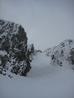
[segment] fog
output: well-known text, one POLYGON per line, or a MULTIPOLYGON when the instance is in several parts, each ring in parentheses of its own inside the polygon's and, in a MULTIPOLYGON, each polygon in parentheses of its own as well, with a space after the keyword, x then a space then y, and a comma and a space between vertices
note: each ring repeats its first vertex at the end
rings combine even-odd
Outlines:
POLYGON ((74 25, 74 0, 0 0, 0 17, 1 19, 5 19, 11 21, 21 24, 25 29, 25 30, 27 33, 28 39, 28 43, 34 43, 35 47, 35 48, 44 50, 44 49, 52 47, 56 45, 60 42, 66 39, 74 39, 74 27, 73 29, 74 25))

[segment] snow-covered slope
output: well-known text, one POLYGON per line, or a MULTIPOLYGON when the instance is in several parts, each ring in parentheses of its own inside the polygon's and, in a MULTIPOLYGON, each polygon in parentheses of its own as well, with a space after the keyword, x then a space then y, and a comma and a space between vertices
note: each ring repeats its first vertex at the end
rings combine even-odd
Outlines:
POLYGON ((0 76, 0 98, 74 98, 74 71, 68 68, 66 68, 58 66, 53 66, 50 64, 50 60, 49 57, 48 57, 43 53, 39 53, 35 55, 34 59, 31 64, 32 68, 33 69, 29 72, 27 77, 23 77, 17 76, 17 77, 15 76, 11 79, 7 77, 0 76))
POLYGON ((44 51, 44 52, 47 56, 51 57, 51 63, 55 65, 60 65, 61 66, 69 64, 73 66, 71 66, 73 69, 74 65, 74 40, 66 40, 64 41, 58 45, 52 48, 50 48, 44 51))
MULTIPOLYGON (((13 41, 11 41, 11 39, 12 37, 15 39, 17 38, 16 36, 13 37, 13 35, 17 35, 19 32, 18 32, 19 25, 13 23, 10 23, 10 22, 4 22, 3 21, 2 22, 0 21, 0 23, 2 26, 0 26, 0 41, 1 41, 1 44, 0 44, 0 69, 1 69, 1 66, 3 69, 0 71, 3 72, 4 69, 4 72, 6 72, 6 71, 9 72, 9 74, 7 72, 8 76, 6 75, 6 76, 4 76, 2 74, 0 74, 0 98, 74 98, 74 70, 70 69, 73 68, 74 65, 74 41, 73 40, 66 40, 64 42, 61 43, 57 46, 53 48, 50 48, 46 50, 43 53, 42 51, 38 50, 35 51, 34 55, 33 55, 33 60, 32 59, 31 66, 32 66, 32 68, 28 74, 27 77, 25 77, 23 76, 21 77, 21 76, 19 76, 19 73, 16 75, 15 74, 10 75, 10 70, 12 68, 14 69, 14 71, 18 71, 19 72, 20 70, 18 69, 18 70, 15 70, 15 69, 17 69, 17 68, 13 68, 13 66, 18 65, 21 68, 21 65, 23 65, 23 63, 25 63, 25 59, 24 62, 23 62, 23 56, 25 55, 22 54, 18 56, 19 58, 22 59, 22 61, 19 60, 17 59, 13 59, 13 57, 15 57, 16 58, 17 56, 16 57, 13 55, 16 54, 16 50, 18 52, 18 55, 20 51, 17 50, 21 50, 23 48, 24 51, 25 51, 24 54, 26 53, 26 51, 29 51, 29 49, 31 50, 30 48, 27 50, 27 47, 23 46, 23 43, 25 43, 25 40, 24 40, 25 38, 23 40, 22 39, 20 39, 20 37, 18 39, 14 41, 15 42, 18 42, 14 44, 13 41), (8 61, 8 62, 6 63, 5 67, 2 66, 2 63, 5 63, 2 61, 2 58, 4 61, 8 61), (23 41, 22 45, 18 48, 17 45, 19 45, 19 43, 21 44, 20 42, 22 42, 23 41), (7 46, 6 41, 7 41, 7 43, 9 42, 10 43, 9 46, 7 46), (71 68, 70 67, 68 67, 69 64, 71 66, 71 68), (6 58, 7 58, 7 57, 10 58, 7 60, 6 58), (24 47, 26 48, 26 50, 24 50, 24 47), (55 65, 60 65, 60 66, 55 66, 55 65), (2 43, 5 42, 5 45, 2 43), (12 49, 14 50, 14 52, 11 50, 12 49), (8 40, 4 40, 8 38, 8 40), (4 48, 2 48, 2 44, 4 48), (10 44, 13 43, 14 45, 10 44), (15 46, 12 48, 12 46, 15 46), (60 66, 63 66, 63 67, 60 67, 60 66), (7 69, 5 70, 6 67, 7 69), (16 29, 14 29, 15 27, 16 29), (9 61, 11 61, 10 63, 9 61), (9 47, 9 48, 6 47, 9 47), (19 62, 16 62, 19 61, 19 62), (14 62, 14 65, 13 62, 14 62)), ((20 29, 20 32, 25 33, 24 31, 22 32, 22 29, 20 29)), ((25 69, 23 67, 21 72, 25 69)), ((27 45, 27 39, 26 39, 26 45, 27 45)), ((27 52, 27 53, 30 53, 30 52, 27 52)), ((29 54, 27 54, 27 57, 29 54)))

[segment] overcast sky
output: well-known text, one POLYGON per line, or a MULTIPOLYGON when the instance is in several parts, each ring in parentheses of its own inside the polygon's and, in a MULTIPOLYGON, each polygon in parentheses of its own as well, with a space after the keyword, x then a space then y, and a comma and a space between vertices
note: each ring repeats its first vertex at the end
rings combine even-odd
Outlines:
POLYGON ((36 48, 44 50, 45 49, 56 45, 60 42, 66 39, 74 39, 74 27, 73 29, 74 25, 74 0, 0 0, 0 17, 1 19, 5 19, 11 21, 13 21, 17 23, 22 24, 23 28, 24 27, 28 37, 29 43, 34 43, 36 48))

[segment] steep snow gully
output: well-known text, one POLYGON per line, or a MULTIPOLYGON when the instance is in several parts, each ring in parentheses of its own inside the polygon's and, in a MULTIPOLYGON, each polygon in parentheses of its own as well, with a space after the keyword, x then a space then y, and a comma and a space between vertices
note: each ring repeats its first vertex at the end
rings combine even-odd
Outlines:
POLYGON ((40 78, 44 76, 47 76, 50 72, 50 68, 49 63, 50 61, 49 56, 48 58, 45 54, 41 53, 38 53, 35 57, 34 55, 34 59, 31 64, 32 65, 32 69, 29 73, 28 76, 31 77, 36 78, 40 78))

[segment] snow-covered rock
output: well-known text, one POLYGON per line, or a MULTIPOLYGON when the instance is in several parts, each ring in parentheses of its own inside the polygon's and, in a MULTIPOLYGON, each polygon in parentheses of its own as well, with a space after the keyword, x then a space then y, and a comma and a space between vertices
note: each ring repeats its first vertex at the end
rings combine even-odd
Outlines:
POLYGON ((0 64, 1 74, 4 68, 5 71, 9 70, 14 73, 17 74, 19 74, 25 76, 26 74, 30 69, 31 68, 29 60, 29 56, 26 54, 28 54, 27 49, 27 38, 26 33, 24 29, 21 25, 17 24, 16 23, 3 20, 0 20, 0 64))
POLYGON ((70 39, 63 41, 63 42, 56 46, 52 48, 50 48, 43 52, 46 54, 46 55, 51 57, 51 63, 55 65, 60 65, 61 66, 69 64, 73 65, 72 66, 73 69, 74 67, 74 40, 71 40, 70 39))

